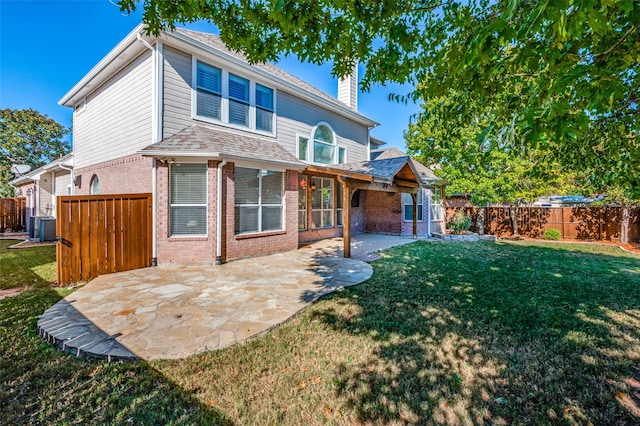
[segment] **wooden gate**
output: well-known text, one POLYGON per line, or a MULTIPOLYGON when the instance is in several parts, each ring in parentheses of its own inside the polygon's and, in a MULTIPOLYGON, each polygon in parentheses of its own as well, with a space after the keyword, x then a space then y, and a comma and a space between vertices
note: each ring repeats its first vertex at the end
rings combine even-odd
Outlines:
POLYGON ((9 230, 16 232, 23 230, 26 226, 25 223, 26 201, 25 197, 20 197, 16 198, 4 198, 0 199, 0 233, 6 232, 9 230))
POLYGON ((151 194, 117 194, 82 196, 66 196, 58 197, 56 223, 58 284, 63 285, 90 280, 102 274, 124 271, 151 266, 152 249, 152 201, 151 194))

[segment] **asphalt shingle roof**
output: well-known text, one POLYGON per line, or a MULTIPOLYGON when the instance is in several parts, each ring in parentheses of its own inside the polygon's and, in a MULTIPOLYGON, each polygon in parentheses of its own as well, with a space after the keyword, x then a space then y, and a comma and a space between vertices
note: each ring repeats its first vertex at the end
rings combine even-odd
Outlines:
POLYGON ((423 181, 428 180, 437 180, 439 179, 432 170, 416 160, 410 157, 405 153, 401 151, 396 148, 385 148, 387 149, 372 150, 371 153, 372 160, 380 160, 392 158, 406 157, 410 158, 415 169, 420 175, 423 181))
POLYGON ((146 147, 139 152, 143 154, 148 153, 158 154, 164 152, 170 153, 179 152, 187 154, 201 153, 204 155, 213 153, 238 158, 304 166, 304 164, 275 141, 271 139, 220 130, 197 124, 195 124, 157 143, 146 147))

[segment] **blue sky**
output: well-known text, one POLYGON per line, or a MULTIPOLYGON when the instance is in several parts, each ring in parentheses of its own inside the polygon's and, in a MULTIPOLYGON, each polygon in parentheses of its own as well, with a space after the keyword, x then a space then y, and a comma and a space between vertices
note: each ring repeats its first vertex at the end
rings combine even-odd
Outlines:
MULTIPOLYGON (((65 126, 71 126, 72 110, 56 103, 70 89, 122 39, 142 20, 140 12, 125 17, 109 0, 49 1, 14 1, 0 0, 0 108, 22 109, 32 108, 54 119, 65 126)), ((359 93, 358 105, 361 113, 382 124, 373 130, 373 134, 386 141, 388 145, 403 149, 405 145, 402 132, 407 128, 411 115, 418 111, 418 106, 397 104, 388 100, 389 93, 406 93, 411 88, 395 85, 374 87, 369 93, 359 93)), ((333 96, 337 94, 337 80, 331 77, 331 65, 318 66, 307 64, 302 64, 294 58, 286 58, 276 64, 282 68, 333 96)), ((216 32, 208 23, 196 23, 187 27, 199 31, 216 32)))

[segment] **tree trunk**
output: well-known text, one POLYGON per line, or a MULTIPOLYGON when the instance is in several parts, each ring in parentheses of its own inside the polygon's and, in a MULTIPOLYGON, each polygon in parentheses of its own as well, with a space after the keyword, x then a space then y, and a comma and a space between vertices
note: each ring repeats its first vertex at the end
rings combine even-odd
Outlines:
POLYGON ((518 226, 518 220, 517 222, 518 216, 518 206, 514 206, 509 209, 513 230, 513 236, 515 237, 519 237, 518 226))
POLYGON ((480 208, 479 208, 476 221, 476 232, 480 235, 484 235, 484 230, 485 212, 485 208, 484 207, 480 208))
POLYGON ((630 241, 628 241, 629 227, 630 216, 629 207, 623 205, 622 210, 621 235, 621 244, 626 244, 630 241))

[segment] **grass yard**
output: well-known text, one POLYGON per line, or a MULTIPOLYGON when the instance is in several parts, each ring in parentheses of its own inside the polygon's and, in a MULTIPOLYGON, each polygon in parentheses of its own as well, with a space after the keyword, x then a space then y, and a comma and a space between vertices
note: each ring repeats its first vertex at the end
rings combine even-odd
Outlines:
POLYGON ((210 424, 407 424, 640 424, 640 258, 610 246, 525 242, 454 244, 419 242, 387 251, 384 257, 374 263, 374 277, 364 284, 324 298, 281 327, 246 344, 177 361, 117 364, 78 359, 53 349, 34 335, 36 316, 61 296, 49 288, 42 288, 0 301, 0 411, 7 423, 57 423, 210 424))
POLYGON ((0 240, 0 289, 38 287, 47 286, 56 279, 55 262, 55 246, 44 246, 25 249, 15 249, 9 250, 8 247, 19 242, 18 240, 0 240))

